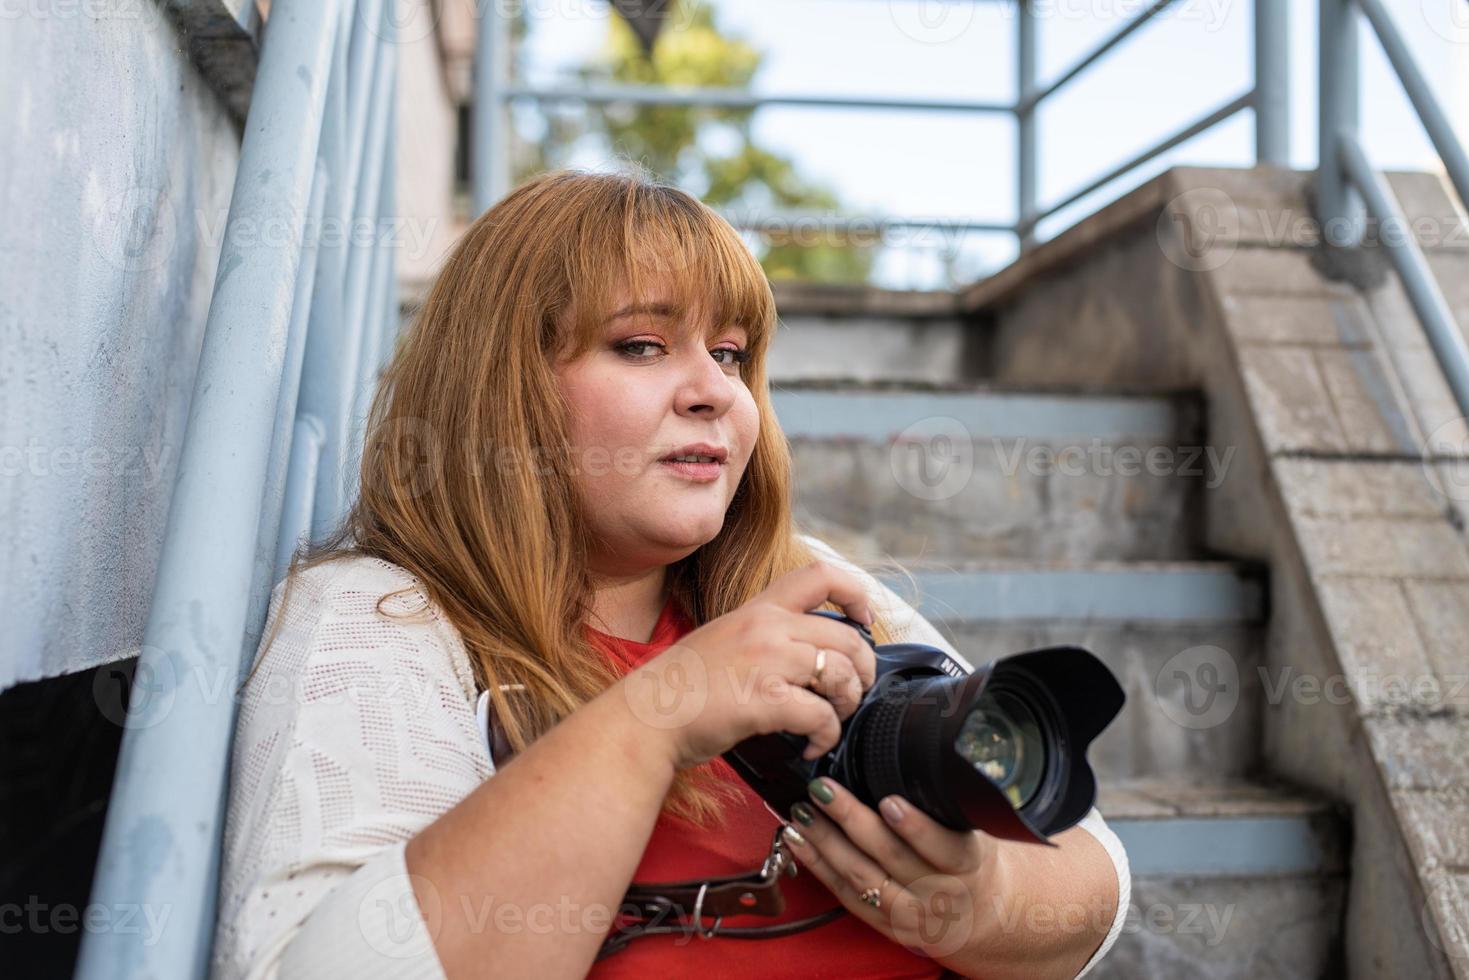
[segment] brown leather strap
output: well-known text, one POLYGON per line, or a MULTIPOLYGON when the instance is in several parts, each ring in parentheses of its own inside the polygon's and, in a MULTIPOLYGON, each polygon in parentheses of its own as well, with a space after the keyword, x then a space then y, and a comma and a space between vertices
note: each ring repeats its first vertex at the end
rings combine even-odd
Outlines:
POLYGON ((785 911, 785 900, 780 888, 781 876, 795 876, 797 868, 782 844, 778 828, 771 852, 762 868, 745 874, 657 883, 631 883, 623 900, 625 905, 669 906, 674 912, 691 917, 722 917, 748 914, 778 916, 785 911))
POLYGON ((774 938, 799 932, 830 922, 847 911, 841 905, 820 914, 794 921, 764 926, 723 927, 724 917, 750 914, 772 916, 783 914, 786 903, 780 889, 781 877, 795 875, 798 869, 783 843, 781 826, 776 828, 769 853, 761 868, 746 874, 659 883, 632 883, 624 896, 622 913, 638 917, 617 927, 604 941, 598 960, 620 950, 632 939, 647 935, 674 932, 686 934, 693 931, 705 939, 720 937, 746 939, 774 938), (714 917, 713 926, 705 926, 704 919, 714 917))
MULTIPOLYGON (((745 874, 657 883, 632 883, 625 893, 620 912, 632 920, 614 929, 604 941, 597 958, 601 959, 625 947, 632 939, 647 935, 674 932, 686 934, 693 930, 706 940, 715 936, 743 939, 774 938, 803 931, 833 921, 847 911, 842 906, 802 919, 765 926, 723 927, 723 918, 744 915, 778 916, 785 911, 785 898, 780 889, 781 877, 794 877, 799 870, 782 842, 783 825, 776 828, 766 860, 760 868, 745 874), (714 925, 706 927, 703 920, 713 917, 714 925)), ((506 765, 514 753, 493 711, 488 717, 491 758, 497 769, 506 765)))

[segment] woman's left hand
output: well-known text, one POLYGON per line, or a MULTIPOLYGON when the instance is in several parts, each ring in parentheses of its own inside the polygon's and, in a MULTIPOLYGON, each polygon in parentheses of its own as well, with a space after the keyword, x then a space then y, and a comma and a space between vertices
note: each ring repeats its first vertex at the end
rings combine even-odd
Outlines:
POLYGON ((882 816, 829 777, 822 777, 809 785, 810 803, 797 803, 792 809, 793 826, 805 843, 788 840, 794 856, 831 891, 853 915, 901 945, 964 975, 973 975, 980 964, 973 962, 994 922, 997 903, 989 901, 1003 885, 999 841, 980 831, 958 832, 941 825, 900 796, 888 796, 878 803, 882 816), (863 900, 862 892, 876 888, 877 906, 863 900))

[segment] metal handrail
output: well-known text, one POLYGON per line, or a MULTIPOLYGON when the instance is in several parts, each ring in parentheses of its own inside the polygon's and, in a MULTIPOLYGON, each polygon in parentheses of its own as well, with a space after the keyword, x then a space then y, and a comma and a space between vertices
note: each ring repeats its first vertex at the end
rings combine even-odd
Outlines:
POLYGON ((383 0, 275 0, 271 8, 248 113, 150 613, 137 663, 90 902, 165 923, 155 942, 142 943, 136 930, 84 930, 76 976, 86 978, 204 977, 208 970, 216 919, 218 872, 238 684, 256 652, 273 585, 303 532, 336 519, 352 491, 337 462, 352 456, 353 422, 397 324, 393 255, 383 241, 341 243, 324 228, 353 228, 392 209, 394 25, 383 0))
POLYGON ((1374 171, 1358 139, 1358 14, 1363 15, 1380 43, 1419 120, 1440 157, 1461 205, 1469 206, 1469 157, 1392 19, 1378 0, 1322 0, 1320 13, 1321 87, 1320 118, 1320 166, 1316 188, 1317 215, 1333 246, 1356 246, 1365 232, 1367 216, 1399 233, 1378 236, 1428 339, 1461 413, 1469 417, 1469 348, 1400 207, 1385 180, 1374 171))
MULTIPOLYGON (((1035 85, 1037 31, 1031 0, 1013 0, 1017 7, 1017 98, 1011 102, 896 98, 892 99, 794 93, 760 95, 737 89, 612 83, 539 87, 510 84, 506 76, 505 28, 493 4, 481 11, 475 87, 474 205, 481 213, 509 190, 505 160, 508 126, 503 107, 514 101, 710 107, 753 110, 774 105, 827 109, 863 108, 908 111, 950 111, 1010 115, 1018 128, 1016 218, 1010 222, 973 220, 962 223, 966 230, 1013 234, 1024 251, 1036 243, 1034 232, 1040 222, 1246 108, 1254 110, 1256 125, 1256 161, 1286 166, 1289 125, 1286 9, 1284 0, 1255 0, 1255 85, 1250 91, 1151 147, 1082 189, 1043 209, 1037 207, 1037 109, 1176 1, 1157 0, 1042 88, 1035 85)), ((953 222, 917 217, 833 216, 828 220, 888 227, 953 228, 953 222)), ((745 227, 789 227, 799 216, 777 213, 745 227)))

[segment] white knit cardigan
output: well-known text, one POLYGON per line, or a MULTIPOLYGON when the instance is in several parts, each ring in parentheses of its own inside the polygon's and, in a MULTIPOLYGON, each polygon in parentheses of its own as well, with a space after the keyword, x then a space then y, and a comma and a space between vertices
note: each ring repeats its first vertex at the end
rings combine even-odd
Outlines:
MULTIPOLYGON (((299 575, 288 608, 282 608, 284 582, 272 592, 265 637, 279 624, 279 631, 242 695, 233 748, 217 923, 210 971, 215 980, 314 980, 321 977, 445 979, 404 864, 405 843, 495 773, 485 729, 488 694, 479 695, 460 634, 403 567, 361 555, 328 563, 299 575), (375 613, 378 598, 406 586, 410 591, 383 604, 395 616, 421 612, 407 622, 375 613)), ((894 625, 896 639, 927 643, 964 659, 933 626, 886 586, 808 535, 808 544, 863 578, 877 612, 894 625)), ((1089 971, 1120 934, 1131 895, 1126 851, 1094 807, 1081 823, 1108 850, 1118 875, 1120 902, 1106 939, 1079 976, 1089 971)))

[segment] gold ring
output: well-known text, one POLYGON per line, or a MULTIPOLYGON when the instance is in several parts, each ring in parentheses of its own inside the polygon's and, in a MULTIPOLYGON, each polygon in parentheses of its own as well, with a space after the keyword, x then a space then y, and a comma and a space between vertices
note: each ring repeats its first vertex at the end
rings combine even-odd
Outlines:
POLYGON ((819 684, 824 670, 826 666, 827 652, 825 648, 818 647, 815 662, 813 673, 813 682, 819 684))
POLYGON ((882 889, 890 882, 890 878, 884 877, 882 883, 878 886, 874 888, 869 888, 862 891, 859 896, 862 901, 874 908, 880 908, 882 904, 881 893, 882 889))

